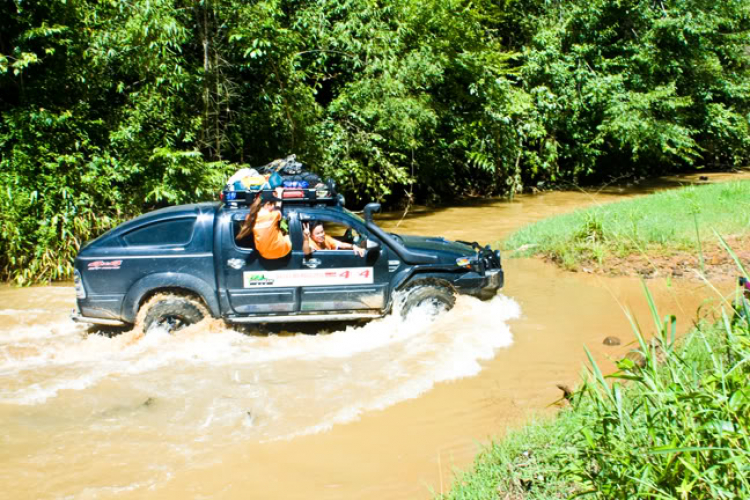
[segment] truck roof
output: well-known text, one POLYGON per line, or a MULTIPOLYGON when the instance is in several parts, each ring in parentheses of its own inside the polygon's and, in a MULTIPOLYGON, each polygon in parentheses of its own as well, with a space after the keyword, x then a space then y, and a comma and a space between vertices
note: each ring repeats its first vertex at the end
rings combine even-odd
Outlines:
POLYGON ((173 206, 163 208, 148 212, 122 224, 119 228, 128 228, 134 226, 140 225, 145 222, 171 217, 177 217, 183 215, 195 215, 203 213, 215 212, 220 205, 220 202, 203 202, 197 203, 173 206))
POLYGON ((145 213, 118 226, 107 231, 98 237, 86 243, 80 250, 96 245, 106 240, 114 234, 121 234, 128 231, 133 228, 155 221, 167 218, 194 215, 199 215, 203 213, 215 213, 220 206, 220 202, 204 202, 199 203, 171 206, 145 213))

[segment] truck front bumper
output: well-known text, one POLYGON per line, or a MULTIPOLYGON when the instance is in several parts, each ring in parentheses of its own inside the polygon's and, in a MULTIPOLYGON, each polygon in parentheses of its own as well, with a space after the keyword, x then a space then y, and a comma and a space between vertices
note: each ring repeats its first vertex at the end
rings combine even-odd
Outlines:
POLYGON ((466 273, 454 283, 458 291, 462 294, 474 296, 482 300, 486 300, 495 296, 498 290, 504 286, 504 274, 502 269, 491 269, 486 271, 483 275, 473 272, 466 273))

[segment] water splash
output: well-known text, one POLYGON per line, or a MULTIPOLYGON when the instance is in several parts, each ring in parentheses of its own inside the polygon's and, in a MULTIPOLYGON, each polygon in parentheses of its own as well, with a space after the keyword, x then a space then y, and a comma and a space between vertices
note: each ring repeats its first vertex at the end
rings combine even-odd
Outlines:
MULTIPOLYGON (((357 418, 364 412, 383 408, 424 393, 437 383, 477 374, 481 369, 481 362, 492 357, 496 349, 509 346, 513 339, 506 322, 519 316, 520 308, 513 300, 501 295, 485 303, 470 297, 459 297, 454 310, 435 316, 426 310, 414 309, 405 320, 398 313, 361 325, 312 335, 289 332, 272 335, 250 335, 236 331, 217 320, 208 320, 172 335, 156 330, 142 336, 132 331, 112 338, 87 332, 70 321, 0 331, 0 403, 31 406, 43 412, 46 405, 61 404, 84 420, 96 420, 112 401, 112 386, 121 394, 147 395, 159 403, 148 408, 150 426, 168 425, 172 431, 186 433, 202 440, 215 432, 226 439, 252 436, 260 440, 282 439, 317 432, 357 418)), ((97 425, 126 425, 131 418, 143 418, 142 412, 107 413, 106 421, 97 420, 97 425)))

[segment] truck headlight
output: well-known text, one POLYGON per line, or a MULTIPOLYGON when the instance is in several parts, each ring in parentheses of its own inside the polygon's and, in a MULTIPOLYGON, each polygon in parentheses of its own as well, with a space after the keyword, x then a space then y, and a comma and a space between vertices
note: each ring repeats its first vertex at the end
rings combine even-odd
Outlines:
POLYGON ((460 267, 467 267, 467 268, 471 267, 471 259, 468 257, 462 257, 457 259, 456 260, 456 264, 460 267))
POLYGON ((74 270, 74 282, 76 293, 76 297, 79 299, 86 299, 86 293, 85 288, 83 284, 81 275, 78 270, 74 270))

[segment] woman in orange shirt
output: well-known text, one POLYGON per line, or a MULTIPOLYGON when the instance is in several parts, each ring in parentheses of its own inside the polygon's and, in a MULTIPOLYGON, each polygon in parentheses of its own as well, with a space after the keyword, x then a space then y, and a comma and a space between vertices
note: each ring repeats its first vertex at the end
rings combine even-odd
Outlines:
MULTIPOLYGON (((362 258, 365 254, 365 249, 359 247, 349 243, 341 242, 325 234, 325 230, 322 221, 316 221, 312 223, 304 225, 305 240, 308 240, 310 251, 331 250, 351 249, 362 258)), ((305 252, 306 256, 309 253, 305 252)))
MULTIPOLYGON (((283 231, 280 226, 281 216, 280 208, 275 201, 267 200, 263 204, 259 193, 251 205, 242 227, 235 240, 239 241, 253 234, 255 248, 261 256, 267 259, 276 259, 283 258, 291 252, 292 246, 290 236, 283 231)), ((306 249, 308 245, 306 241, 302 244, 306 254, 310 252, 306 249)))

